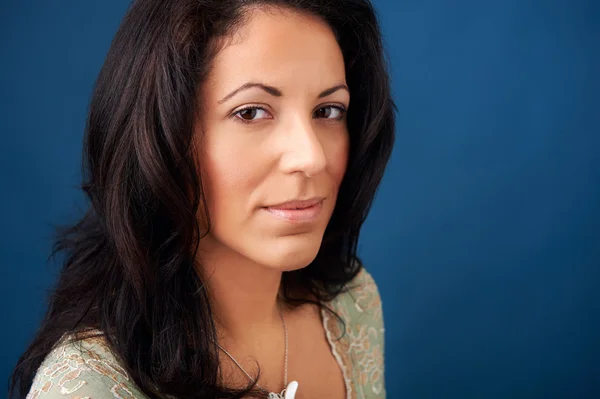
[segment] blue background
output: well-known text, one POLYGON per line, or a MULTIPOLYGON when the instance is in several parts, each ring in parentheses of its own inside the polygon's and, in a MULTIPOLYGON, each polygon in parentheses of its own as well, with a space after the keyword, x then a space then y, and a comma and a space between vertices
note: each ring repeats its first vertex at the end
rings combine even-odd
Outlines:
MULTIPOLYGON (((458 0, 376 0, 392 64, 393 91, 399 110, 396 148, 361 239, 360 254, 381 288, 386 324, 386 378, 389 398, 600 398, 600 29, 600 2, 592 0, 505 0, 493 2, 458 0)), ((56 269, 46 264, 52 224, 75 220, 84 198, 77 190, 83 129, 93 83, 128 3, 114 0, 30 1, 3 1, 0 6, 0 75, 1 273, 0 379, 5 380, 40 322, 46 290, 56 276, 56 269)))

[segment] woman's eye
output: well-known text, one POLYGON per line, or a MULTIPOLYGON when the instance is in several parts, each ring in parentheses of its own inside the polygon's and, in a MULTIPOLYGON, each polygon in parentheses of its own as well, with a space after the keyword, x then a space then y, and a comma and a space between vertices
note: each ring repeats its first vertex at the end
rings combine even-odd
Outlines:
POLYGON ((242 122, 251 122, 257 119, 265 119, 265 116, 269 116, 268 115, 267 111, 261 108, 257 107, 249 107, 235 112, 234 116, 242 122))
MULTIPOLYGON (((236 111, 233 115, 237 120, 243 123, 250 123, 262 119, 271 119, 270 114, 264 108, 253 106, 236 111)), ((332 120, 342 120, 346 111, 345 108, 338 106, 331 105, 329 106, 325 106, 318 109, 314 112, 314 117, 317 118, 332 120)))
POLYGON ((321 118, 338 120, 342 119, 345 111, 346 110, 338 106, 326 106, 320 108, 315 111, 315 118, 321 118))

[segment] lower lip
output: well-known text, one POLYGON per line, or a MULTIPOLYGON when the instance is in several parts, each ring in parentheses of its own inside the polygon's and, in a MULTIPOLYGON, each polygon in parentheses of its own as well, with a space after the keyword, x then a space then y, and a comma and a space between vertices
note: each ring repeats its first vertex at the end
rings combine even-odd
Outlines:
POLYGON ((293 222, 304 222, 316 220, 319 215, 322 209, 323 201, 309 207, 301 209, 285 209, 269 207, 263 208, 272 215, 279 219, 288 221, 293 222))

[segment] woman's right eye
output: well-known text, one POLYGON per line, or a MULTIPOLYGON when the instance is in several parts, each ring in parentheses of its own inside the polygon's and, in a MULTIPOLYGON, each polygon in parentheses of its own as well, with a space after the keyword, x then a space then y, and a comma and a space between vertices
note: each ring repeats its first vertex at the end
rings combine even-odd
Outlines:
POLYGON ((254 107, 249 107, 239 110, 234 113, 234 117, 239 121, 243 123, 250 123, 258 119, 270 119, 268 112, 264 109, 260 107, 252 106, 254 107))

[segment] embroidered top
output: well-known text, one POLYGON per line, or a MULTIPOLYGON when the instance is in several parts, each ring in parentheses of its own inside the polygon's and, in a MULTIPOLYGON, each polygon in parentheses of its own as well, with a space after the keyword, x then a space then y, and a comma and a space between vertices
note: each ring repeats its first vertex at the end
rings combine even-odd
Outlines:
MULTIPOLYGON (((342 337, 342 325, 335 317, 325 310, 320 310, 324 329, 333 354, 343 373, 347 399, 385 398, 384 375, 384 329, 381 302, 377 287, 370 274, 363 268, 354 280, 350 282, 346 291, 327 304, 345 321, 346 329, 342 337)), ((117 358, 106 345, 102 337, 95 336, 76 341, 61 340, 48 355, 39 368, 26 399, 133 399, 147 399, 131 379, 117 358)))

